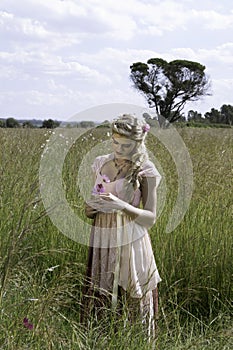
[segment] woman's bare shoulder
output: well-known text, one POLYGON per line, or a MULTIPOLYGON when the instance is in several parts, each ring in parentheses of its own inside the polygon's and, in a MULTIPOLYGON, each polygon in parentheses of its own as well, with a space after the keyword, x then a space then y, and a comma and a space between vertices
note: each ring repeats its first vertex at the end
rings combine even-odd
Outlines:
POLYGON ((142 170, 140 171, 140 175, 143 176, 151 177, 156 176, 160 176, 159 172, 155 166, 153 162, 148 159, 148 160, 145 161, 142 166, 142 170))
POLYGON ((152 161, 148 160, 146 160, 143 165, 142 168, 143 169, 139 172, 139 176, 141 176, 143 180, 143 178, 155 178, 156 180, 156 187, 158 186, 161 180, 161 176, 159 172, 152 161))
POLYGON ((101 169, 104 164, 105 163, 112 158, 112 154, 108 154, 104 155, 101 155, 96 157, 92 165, 92 170, 96 172, 96 171, 101 169))

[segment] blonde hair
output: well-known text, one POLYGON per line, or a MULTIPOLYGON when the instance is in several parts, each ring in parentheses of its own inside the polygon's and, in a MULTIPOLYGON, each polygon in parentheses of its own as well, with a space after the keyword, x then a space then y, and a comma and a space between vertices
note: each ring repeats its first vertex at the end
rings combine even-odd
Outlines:
POLYGON ((144 141, 148 130, 149 126, 144 120, 140 120, 137 118, 129 114, 123 114, 123 115, 119 117, 112 122, 112 133, 116 133, 120 135, 124 136, 136 141, 144 141))
POLYGON ((143 120, 139 120, 139 119, 129 114, 124 114, 119 117, 112 122, 112 133, 118 134, 126 137, 135 141, 136 141, 136 146, 133 154, 131 159, 132 165, 130 169, 125 178, 130 186, 128 186, 128 190, 133 185, 134 190, 140 186, 140 178, 139 173, 142 169, 142 165, 148 158, 148 153, 144 142, 146 137, 146 135, 149 129, 149 125, 143 120))

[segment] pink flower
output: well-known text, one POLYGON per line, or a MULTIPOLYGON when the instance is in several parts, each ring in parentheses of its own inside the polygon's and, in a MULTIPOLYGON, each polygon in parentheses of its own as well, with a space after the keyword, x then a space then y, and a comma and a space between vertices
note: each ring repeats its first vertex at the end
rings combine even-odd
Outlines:
POLYGON ((149 131, 150 129, 150 125, 149 124, 145 124, 142 129, 143 129, 143 131, 144 133, 149 131))
POLYGON ((28 329, 31 330, 33 329, 33 324, 29 323, 29 322, 28 318, 24 318, 23 321, 24 326, 28 329))
POLYGON ((94 195, 101 194, 99 193, 104 193, 105 191, 103 184, 100 183, 98 184, 93 188, 92 193, 94 195))
POLYGON ((104 182, 109 183, 110 181, 109 177, 108 176, 104 174, 103 176, 102 174, 102 176, 104 182))

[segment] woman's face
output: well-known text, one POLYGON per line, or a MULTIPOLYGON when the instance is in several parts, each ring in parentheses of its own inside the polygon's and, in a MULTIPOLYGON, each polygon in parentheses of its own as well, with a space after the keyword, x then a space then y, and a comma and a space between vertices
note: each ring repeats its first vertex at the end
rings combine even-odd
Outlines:
POLYGON ((116 158, 130 158, 136 146, 137 142, 128 138, 127 137, 116 134, 113 134, 112 139, 112 145, 114 153, 116 158))

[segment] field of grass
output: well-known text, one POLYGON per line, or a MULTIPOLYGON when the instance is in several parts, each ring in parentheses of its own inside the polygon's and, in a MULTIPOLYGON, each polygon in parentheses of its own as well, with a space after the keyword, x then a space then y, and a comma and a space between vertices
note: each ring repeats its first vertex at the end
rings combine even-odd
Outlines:
MULTIPOLYGON (((194 188, 191 202, 183 221, 171 233, 166 233, 166 225, 177 195, 177 178, 175 165, 165 147, 150 134, 148 138, 148 149, 154 153, 162 168, 166 180, 167 194, 165 207, 156 224, 150 231, 157 264, 162 278, 160 286, 158 333, 155 346, 148 343, 139 323, 125 325, 123 317, 119 319, 115 313, 106 309, 106 316, 99 322, 90 317, 89 327, 85 328, 80 322, 80 301, 88 247, 72 240, 65 236, 55 227, 44 209, 40 196, 39 185, 39 170, 41 155, 52 132, 41 129, 0 129, 0 327, 0 349, 19 350, 78 349, 150 349, 155 348, 161 350, 229 350, 233 348, 232 298, 233 256, 232 242, 233 182, 233 133, 232 129, 214 129, 184 128, 178 130, 188 148, 193 165, 194 179, 194 188)), ((83 156, 102 139, 108 139, 108 129, 98 128, 92 132, 86 131, 85 138, 80 139, 71 147, 64 164, 63 175, 67 198, 77 215, 85 220, 83 210, 83 199, 77 188, 77 171, 83 156)))

